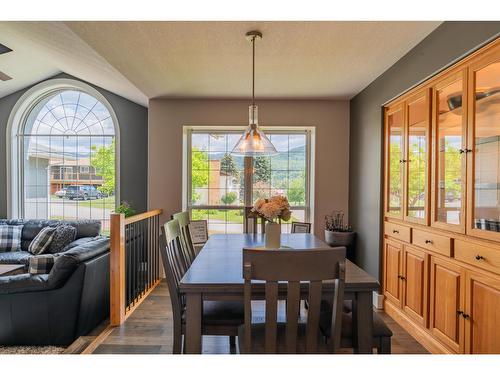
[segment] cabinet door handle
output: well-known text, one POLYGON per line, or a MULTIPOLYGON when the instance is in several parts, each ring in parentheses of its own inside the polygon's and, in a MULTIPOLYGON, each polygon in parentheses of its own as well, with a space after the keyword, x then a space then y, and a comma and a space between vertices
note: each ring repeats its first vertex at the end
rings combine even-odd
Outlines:
POLYGON ((399 230, 395 230, 395 229, 391 232, 399 234, 399 230))
POLYGON ((433 244, 433 241, 431 240, 425 240, 425 243, 428 244, 433 244))
POLYGON ((465 152, 468 153, 472 152, 474 150, 470 149, 465 149, 465 152))
POLYGON ((481 261, 481 260, 485 260, 485 258, 484 257, 480 255, 476 255, 475 258, 476 260, 481 261))
POLYGON ((403 281, 407 279, 403 276, 401 275, 400 275, 398 275, 398 278, 403 281))
POLYGON ((407 161, 404 159, 399 160, 400 163, 404 163, 407 161))
POLYGON ((470 315, 465 313, 464 314, 463 312, 462 317, 467 320, 470 318, 470 315))
POLYGON ((458 316, 463 316, 464 314, 464 312, 460 310, 458 310, 457 313, 458 316))
POLYGON ((459 153, 461 154, 466 153, 466 149, 459 149, 459 153))

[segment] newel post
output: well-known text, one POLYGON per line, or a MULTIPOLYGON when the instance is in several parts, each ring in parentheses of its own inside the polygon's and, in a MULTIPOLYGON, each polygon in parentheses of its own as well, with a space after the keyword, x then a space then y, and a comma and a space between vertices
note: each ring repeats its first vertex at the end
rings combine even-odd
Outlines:
POLYGON ((110 322, 111 326, 119 326, 124 322, 125 318, 125 218, 124 214, 112 213, 110 215, 110 274, 110 322))

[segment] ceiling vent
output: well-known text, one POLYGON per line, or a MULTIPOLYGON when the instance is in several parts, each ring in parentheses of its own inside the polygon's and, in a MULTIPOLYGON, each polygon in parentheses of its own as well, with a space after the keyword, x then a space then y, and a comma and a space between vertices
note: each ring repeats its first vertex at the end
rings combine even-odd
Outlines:
POLYGON ((0 72, 0 81, 7 81, 12 79, 12 77, 8 76, 8 75, 1 71, 0 72))
POLYGON ((4 45, 0 43, 0 55, 3 54, 7 53, 12 51, 13 50, 4 45))

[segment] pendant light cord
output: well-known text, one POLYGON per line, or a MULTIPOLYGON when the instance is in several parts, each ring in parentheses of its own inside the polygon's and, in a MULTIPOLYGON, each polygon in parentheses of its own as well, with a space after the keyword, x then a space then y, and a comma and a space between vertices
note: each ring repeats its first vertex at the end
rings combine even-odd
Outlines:
POLYGON ((256 36, 253 36, 252 39, 252 123, 255 123, 255 42, 256 36))

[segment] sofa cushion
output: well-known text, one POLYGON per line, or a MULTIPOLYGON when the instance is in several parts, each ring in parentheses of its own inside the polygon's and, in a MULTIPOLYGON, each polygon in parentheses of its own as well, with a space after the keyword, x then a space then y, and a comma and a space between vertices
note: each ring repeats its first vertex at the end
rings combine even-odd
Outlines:
POLYGON ((33 240, 43 227, 49 226, 54 227, 65 224, 75 227, 77 231, 76 235, 76 239, 87 237, 95 237, 99 235, 101 227, 101 222, 98 220, 49 220, 33 219, 24 221, 20 219, 0 219, 0 225, 24 225, 23 227, 21 241, 21 250, 27 251, 30 243, 33 240))
POLYGON ((29 260, 32 256, 33 255, 26 251, 17 251, 15 252, 10 252, 0 253, 0 264, 22 264, 27 265, 29 264, 29 260))
POLYGON ((60 224, 55 229, 54 236, 50 244, 45 253, 54 254, 59 253, 68 245, 75 240, 77 231, 75 227, 70 225, 64 224, 60 224))
POLYGON ((20 250, 21 242, 21 238, 23 226, 21 225, 0 225, 0 252, 15 252, 20 250))
POLYGON ((45 252, 48 248, 54 236, 56 228, 47 226, 41 229, 41 230, 29 245, 28 250, 31 254, 35 255, 39 255, 45 252))
POLYGON ((109 250, 109 239, 106 237, 101 237, 98 239, 94 240, 73 248, 61 254, 57 257, 53 267, 49 275, 49 281, 53 288, 63 284, 76 269, 79 265, 81 263, 105 253, 109 250))
POLYGON ((96 237, 86 237, 78 239, 75 240, 64 247, 61 252, 65 252, 73 248, 84 244, 96 240, 94 239, 102 238, 98 236, 96 237))
POLYGON ((28 272, 33 275, 40 274, 49 274, 55 262, 56 257, 51 254, 45 254, 41 255, 30 257, 29 263, 29 267, 28 272))

